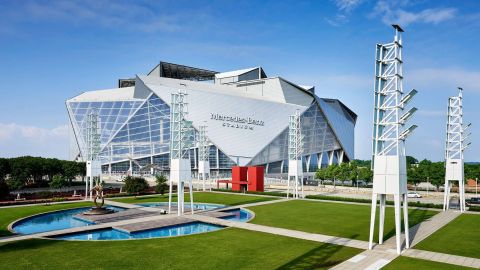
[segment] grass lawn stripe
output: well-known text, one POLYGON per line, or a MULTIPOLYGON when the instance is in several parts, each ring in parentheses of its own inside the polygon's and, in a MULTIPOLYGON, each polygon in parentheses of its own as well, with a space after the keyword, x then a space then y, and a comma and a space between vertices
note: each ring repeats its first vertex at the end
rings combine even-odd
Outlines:
MULTIPOLYGON (((290 201, 251 207, 248 208, 255 212, 255 218, 251 222, 257 224, 322 234, 360 240, 368 241, 370 221, 371 207, 367 205, 362 205, 322 202, 295 200, 290 201)), ((415 209, 409 209, 409 221, 410 227, 427 219, 438 213, 434 211, 415 209)), ((394 209, 391 207, 387 207, 385 213, 385 240, 395 235, 394 220, 394 209)), ((377 233, 374 238, 378 238, 377 233)))

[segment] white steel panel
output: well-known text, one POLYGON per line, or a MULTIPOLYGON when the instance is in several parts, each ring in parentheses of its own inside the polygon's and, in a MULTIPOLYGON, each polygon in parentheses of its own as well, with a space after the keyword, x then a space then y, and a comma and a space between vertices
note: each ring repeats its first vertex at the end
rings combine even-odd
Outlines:
MULTIPOLYGON (((187 87, 189 95, 189 120, 193 121, 193 126, 198 128, 200 125, 205 124, 209 127, 209 139, 220 149, 226 154, 230 156, 236 156, 250 159, 262 149, 266 145, 288 126, 289 116, 298 109, 301 113, 309 107, 289 104, 265 101, 204 91, 187 87), (247 130, 244 124, 238 124, 234 122, 217 120, 212 119, 212 114, 217 114, 230 117, 250 118, 265 123, 262 125, 247 125, 247 130), (228 124, 235 125, 229 127, 228 124)), ((171 93, 178 91, 178 89, 160 85, 146 84, 149 88, 163 100, 168 103, 171 93)))

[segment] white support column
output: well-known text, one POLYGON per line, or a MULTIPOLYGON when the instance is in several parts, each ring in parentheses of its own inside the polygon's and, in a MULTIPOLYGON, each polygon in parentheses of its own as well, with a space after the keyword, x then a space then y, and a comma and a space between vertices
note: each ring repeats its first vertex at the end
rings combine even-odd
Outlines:
POLYGON ((322 168, 323 155, 323 152, 322 152, 318 154, 318 165, 317 163, 318 169, 320 169, 322 168))
POLYGON ((328 166, 334 165, 333 164, 334 150, 330 151, 328 153, 328 166))
POLYGON ((408 208, 408 196, 405 192, 405 194, 403 194, 403 208, 404 224, 405 236, 406 248, 409 249, 410 247, 409 227, 408 208))
POLYGON ((386 198, 386 194, 381 194, 379 195, 380 199, 380 207, 379 226, 379 244, 383 244, 384 232, 385 210, 386 198))
POLYGON ((172 195, 173 193, 173 185, 172 180, 173 179, 169 178, 169 194, 168 209, 168 213, 171 213, 172 195))
MULTIPOLYGON (((401 213, 400 208, 401 210, 400 199, 400 195, 396 194, 395 193, 394 198, 395 225, 396 231, 396 242, 397 254, 400 254, 401 252, 401 213)), ((404 228, 407 230, 408 230, 408 228, 404 228)))
POLYGON ((459 200, 459 207, 461 212, 465 212, 465 195, 464 172, 464 150, 471 144, 464 142, 468 136, 464 135, 466 130, 470 127, 470 124, 463 126, 463 89, 459 87, 459 92, 458 96, 449 97, 448 102, 446 134, 445 159, 445 178, 444 201, 443 211, 450 209, 450 203, 451 187, 453 182, 458 182, 459 200))
POLYGON ((171 209, 173 188, 173 182, 177 182, 177 212, 179 216, 184 214, 185 210, 184 197, 185 182, 189 182, 189 189, 191 201, 190 202, 192 214, 193 212, 193 189, 191 167, 191 162, 189 156, 190 150, 194 145, 194 132, 191 121, 185 120, 188 113, 186 99, 187 95, 186 91, 181 90, 177 93, 172 94, 170 113, 170 129, 171 133, 170 138, 170 177, 169 200, 169 213, 171 213, 171 209))
POLYGON ((294 185, 293 198, 297 199, 303 196, 303 168, 302 164, 303 142, 303 136, 301 130, 301 120, 299 111, 297 110, 294 115, 291 115, 289 119, 288 150, 289 159, 288 176, 288 182, 287 199, 289 194, 290 188, 290 181, 294 179, 294 185))
POLYGON ((89 181, 88 177, 85 177, 85 189, 84 200, 88 200, 88 190, 89 192, 88 185, 89 181))
POLYGON ((205 124, 199 127, 197 142, 198 150, 198 178, 202 183, 202 188, 204 192, 206 189, 206 184, 207 178, 210 174, 209 153, 209 143, 207 135, 207 125, 205 124))
POLYGON ((376 213, 377 195, 376 193, 372 193, 371 213, 370 227, 369 242, 369 249, 371 250, 373 247, 373 240, 375 224, 376 213))
POLYGON ((343 150, 339 150, 337 153, 337 161, 339 165, 343 163, 344 150, 343 152, 343 150))
MULTIPOLYGON (((376 58, 374 99, 373 136, 373 149, 372 166, 374 173, 373 177, 372 212, 370 228, 369 249, 372 249, 375 219, 376 197, 380 196, 379 244, 383 243, 386 195, 394 195, 395 230, 396 234, 396 253, 401 254, 401 215, 404 214, 406 239, 409 241, 407 190, 407 177, 405 141, 416 127, 415 125, 405 129, 404 125, 417 109, 413 108, 404 111, 407 104, 418 91, 414 90, 405 95, 403 91, 402 47, 401 28, 397 25, 393 25, 395 32, 394 42, 386 44, 377 44, 376 58), (401 197, 404 203, 402 212, 401 197)), ((340 163, 343 158, 341 152, 338 157, 340 163)))
POLYGON ((86 148, 84 152, 86 153, 86 184, 85 197, 89 196, 89 200, 92 200, 93 194, 92 190, 94 177, 101 177, 102 171, 101 167, 101 163, 99 159, 100 147, 100 119, 96 110, 92 109, 87 115, 87 119, 85 132, 86 144, 86 148))

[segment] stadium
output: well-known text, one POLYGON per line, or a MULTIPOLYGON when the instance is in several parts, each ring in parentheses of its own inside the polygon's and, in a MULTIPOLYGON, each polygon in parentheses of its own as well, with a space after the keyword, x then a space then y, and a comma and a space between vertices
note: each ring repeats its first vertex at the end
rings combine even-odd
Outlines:
MULTIPOLYGON (((170 110, 171 94, 182 90, 188 93, 188 117, 197 133, 200 125, 206 125, 208 134, 210 175, 229 176, 232 166, 264 166, 268 177, 285 177, 288 172, 288 134, 289 116, 299 111, 301 118, 301 128, 303 139, 303 149, 302 158, 304 177, 310 178, 317 169, 329 165, 348 161, 354 159, 354 131, 357 115, 339 100, 318 97, 313 86, 299 85, 281 77, 268 77, 262 67, 258 67, 226 72, 219 72, 164 62, 160 62, 146 75, 138 75, 132 78, 118 80, 118 88, 85 92, 66 101, 71 138, 70 152, 72 160, 87 160, 87 116, 93 112, 98 115, 99 143, 99 156, 104 174, 126 174, 164 172, 169 172, 170 125, 170 110)), ((191 147, 189 156, 193 175, 198 171, 198 147, 191 147)))

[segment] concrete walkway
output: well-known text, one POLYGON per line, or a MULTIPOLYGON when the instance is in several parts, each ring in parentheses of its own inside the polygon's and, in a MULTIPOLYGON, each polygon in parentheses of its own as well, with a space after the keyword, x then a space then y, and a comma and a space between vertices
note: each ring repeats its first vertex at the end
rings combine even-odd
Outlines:
POLYGON ((460 256, 442 253, 426 251, 413 249, 410 249, 403 252, 402 255, 403 256, 420 259, 450 264, 467 267, 471 267, 475 268, 480 269, 480 259, 460 256))
POLYGON ((337 265, 329 269, 336 270, 354 270, 352 269, 359 270, 376 270, 380 269, 385 266, 398 257, 395 250, 367 250, 355 256, 344 262, 337 265))
MULTIPOLYGON (((337 270, 348 269, 366 269, 371 270, 380 269, 392 261, 399 256, 396 252, 396 238, 394 236, 385 241, 383 245, 375 245, 373 250, 367 250, 356 256, 332 268, 337 270)), ((439 229, 447 224, 460 215, 460 212, 454 211, 440 212, 428 220, 414 226, 410 228, 411 247, 412 247, 432 234, 439 229)), ((402 255, 410 257, 423 255, 422 259, 437 261, 440 261, 435 258, 443 258, 443 262, 463 266, 470 262, 469 258, 461 257, 464 259, 453 260, 439 253, 427 252, 430 254, 435 254, 435 257, 431 256, 423 256, 424 252, 419 254, 418 250, 411 249, 403 251, 402 255), (456 262, 462 262, 460 264, 456 262)), ((404 235, 402 234, 401 240, 404 241, 404 235)))
POLYGON ((113 206, 115 206, 128 209, 140 208, 144 208, 143 206, 132 204, 125 203, 119 202, 113 200, 107 199, 105 199, 105 204, 113 206))

